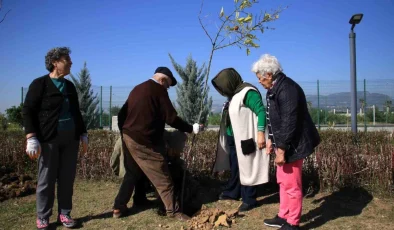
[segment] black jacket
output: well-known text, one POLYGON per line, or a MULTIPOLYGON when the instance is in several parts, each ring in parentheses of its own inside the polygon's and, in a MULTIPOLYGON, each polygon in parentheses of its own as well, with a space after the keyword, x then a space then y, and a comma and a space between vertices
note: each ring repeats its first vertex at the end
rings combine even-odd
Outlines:
POLYGON ((269 137, 276 146, 285 149, 285 155, 286 163, 294 162, 294 161, 305 158, 313 153, 314 149, 320 142, 320 137, 308 111, 306 99, 305 95, 301 87, 294 81, 282 73, 278 73, 276 76, 276 81, 271 89, 267 91, 267 109, 268 113, 267 115, 269 126, 269 137))
POLYGON ((57 134, 57 130, 58 122, 63 103, 64 98, 68 97, 70 105, 70 112, 73 117, 75 125, 75 139, 79 140, 80 135, 87 132, 85 125, 83 121, 79 106, 78 96, 74 85, 70 80, 65 79, 67 93, 64 95, 59 90, 52 81, 48 75, 45 75, 34 80, 30 85, 23 106, 23 121, 26 134, 31 133, 36 133, 37 137, 40 142, 47 142, 53 139, 57 134))

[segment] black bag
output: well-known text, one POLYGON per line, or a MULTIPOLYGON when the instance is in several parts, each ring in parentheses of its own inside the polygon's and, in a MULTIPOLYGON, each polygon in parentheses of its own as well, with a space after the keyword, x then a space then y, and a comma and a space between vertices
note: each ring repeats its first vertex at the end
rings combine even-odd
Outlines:
POLYGON ((256 146, 255 142, 253 138, 252 138, 245 140, 241 140, 241 146, 242 152, 244 155, 248 155, 252 153, 256 152, 256 146))

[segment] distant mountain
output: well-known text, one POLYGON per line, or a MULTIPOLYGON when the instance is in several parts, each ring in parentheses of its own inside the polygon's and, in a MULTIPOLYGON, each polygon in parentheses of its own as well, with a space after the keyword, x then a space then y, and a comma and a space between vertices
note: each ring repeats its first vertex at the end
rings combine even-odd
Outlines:
MULTIPOLYGON (((350 102, 351 97, 350 92, 342 92, 338 93, 335 93, 324 96, 320 96, 320 108, 332 110, 332 109, 341 110, 345 111, 346 109, 351 107, 350 102)), ((393 107, 394 105, 394 98, 390 99, 389 95, 378 93, 374 93, 366 92, 367 106, 368 107, 375 105, 376 109, 382 110, 385 109, 385 101, 389 100, 393 101, 393 107)), ((212 111, 215 113, 221 112, 222 106, 225 99, 223 98, 219 100, 219 99, 214 100, 212 107, 212 111)), ((316 108, 318 105, 318 95, 306 95, 306 99, 312 103, 312 107, 316 108)), ((364 92, 360 90, 357 94, 357 109, 358 111, 361 107, 360 99, 364 99, 364 92)), ((264 97, 264 105, 266 103, 264 97)))
MULTIPOLYGON (((337 109, 344 109, 349 108, 349 110, 351 106, 350 99, 351 101, 351 96, 350 92, 339 92, 341 93, 336 93, 325 96, 320 96, 320 108, 337 109)), ((366 92, 366 101, 367 107, 374 105, 377 109, 382 110, 385 106, 386 101, 389 100, 393 101, 394 100, 385 94, 376 93, 372 93, 366 92)), ((310 101, 312 103, 312 107, 318 107, 318 95, 306 95, 307 101, 310 101)), ((357 94, 357 109, 360 109, 361 106, 360 99, 364 99, 364 92, 360 90, 357 94)))

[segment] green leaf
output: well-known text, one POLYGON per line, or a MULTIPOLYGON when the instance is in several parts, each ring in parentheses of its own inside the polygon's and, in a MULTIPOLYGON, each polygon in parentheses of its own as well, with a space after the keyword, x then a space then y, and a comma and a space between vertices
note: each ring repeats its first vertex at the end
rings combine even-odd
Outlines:
POLYGON ((243 17, 239 18, 236 20, 240 23, 243 23, 244 19, 243 17))
POLYGON ((251 41, 251 46, 255 48, 259 48, 260 46, 259 45, 252 42, 251 41))
POLYGON ((220 13, 220 17, 223 17, 224 13, 224 10, 222 6, 220 13))
POLYGON ((245 18, 244 18, 243 22, 250 22, 252 19, 253 18, 249 15, 245 18))
POLYGON ((248 44, 246 45, 251 44, 253 43, 252 40, 248 38, 248 40, 247 38, 244 42, 244 44, 248 44))
POLYGON ((239 17, 239 12, 237 10, 236 15, 237 20, 239 17))
POLYGON ((250 54, 250 51, 248 47, 246 50, 247 56, 251 55, 250 54))

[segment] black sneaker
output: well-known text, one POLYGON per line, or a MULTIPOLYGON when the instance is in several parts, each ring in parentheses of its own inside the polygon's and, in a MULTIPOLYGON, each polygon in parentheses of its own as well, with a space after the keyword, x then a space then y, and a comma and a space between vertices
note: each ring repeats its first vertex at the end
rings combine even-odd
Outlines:
POLYGON ((297 225, 292 225, 286 222, 279 230, 300 230, 300 227, 297 225))
POLYGON ((234 200, 238 201, 239 199, 234 198, 227 196, 222 193, 222 194, 219 195, 219 200, 234 200))
POLYGON ((285 224, 287 223, 286 219, 284 219, 280 217, 277 214, 274 218, 270 219, 266 219, 264 220, 264 224, 267 226, 273 227, 280 228, 285 224))
POLYGON ((256 205, 251 205, 246 203, 242 203, 240 207, 238 209, 239 212, 245 212, 250 210, 254 208, 255 206, 256 205))

